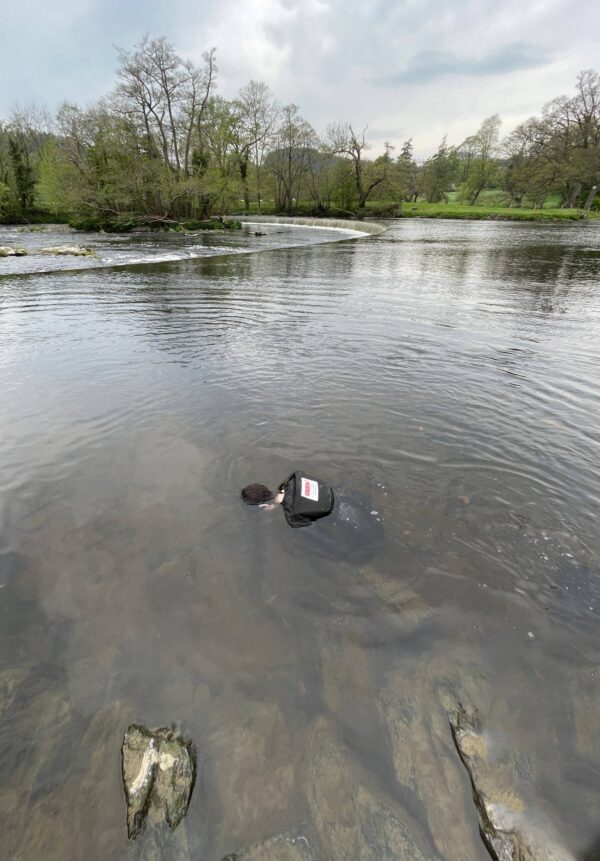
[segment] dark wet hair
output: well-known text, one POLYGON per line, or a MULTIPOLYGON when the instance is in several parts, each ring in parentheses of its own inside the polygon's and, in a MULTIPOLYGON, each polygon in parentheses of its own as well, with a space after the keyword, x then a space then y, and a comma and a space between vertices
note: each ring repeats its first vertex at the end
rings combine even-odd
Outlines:
POLYGON ((241 492, 241 498, 244 503, 251 505, 257 505, 267 502, 273 498, 274 494, 265 485, 254 483, 243 488, 241 492))

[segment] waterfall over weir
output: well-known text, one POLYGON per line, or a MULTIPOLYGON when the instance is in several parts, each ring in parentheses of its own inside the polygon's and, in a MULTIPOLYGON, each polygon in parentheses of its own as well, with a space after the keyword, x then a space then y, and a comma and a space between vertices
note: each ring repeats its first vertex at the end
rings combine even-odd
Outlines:
POLYGON ((239 220, 246 223, 269 224, 294 224, 311 227, 346 230, 370 234, 379 234, 387 231, 388 227, 377 222, 327 218, 280 216, 264 216, 255 215, 251 216, 234 216, 239 220))

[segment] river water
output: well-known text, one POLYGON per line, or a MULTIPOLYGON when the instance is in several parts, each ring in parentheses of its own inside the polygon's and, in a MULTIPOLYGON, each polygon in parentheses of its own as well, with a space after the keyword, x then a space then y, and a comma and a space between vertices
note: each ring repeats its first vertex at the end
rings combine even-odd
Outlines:
MULTIPOLYGON (((598 617, 600 606, 600 233, 595 224, 562 226, 406 220, 375 237, 279 225, 205 237, 90 237, 98 259, 26 257, 0 260, 0 853, 11 859, 215 859, 237 851, 240 858, 486 861, 468 776, 455 749, 447 717, 458 704, 477 712, 491 749, 489 766, 508 805, 571 858, 596 859, 600 832, 600 688, 598 617), (120 743, 129 722, 175 726, 195 742, 199 773, 186 820, 172 835, 151 823, 137 842, 128 844, 120 769, 120 743), (290 530, 281 511, 259 512, 239 503, 239 489, 254 480, 274 486, 296 468, 323 478, 369 509, 363 544, 325 520, 307 529, 290 530)), ((0 244, 63 244, 66 236, 4 230, 0 244)))

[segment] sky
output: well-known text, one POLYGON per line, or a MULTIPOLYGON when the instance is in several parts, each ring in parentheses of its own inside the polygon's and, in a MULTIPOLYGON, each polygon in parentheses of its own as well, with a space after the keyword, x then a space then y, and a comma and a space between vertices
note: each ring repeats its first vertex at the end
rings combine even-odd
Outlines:
POLYGON ((62 0, 0 0, 0 119, 6 119, 14 106, 34 103, 54 110, 64 100, 84 106, 109 93, 116 81, 117 48, 131 49, 146 33, 153 37, 166 36, 181 55, 201 63, 203 52, 216 45, 218 64, 218 92, 229 99, 251 79, 266 82, 281 103, 297 103, 303 116, 322 134, 330 121, 347 121, 365 132, 375 155, 387 140, 399 149, 404 139, 412 138, 415 154, 422 159, 434 152, 444 135, 455 145, 476 131, 484 118, 498 112, 503 120, 502 133, 507 134, 522 120, 540 113, 544 103, 557 96, 572 93, 578 71, 599 67, 600 0, 331 0, 62 0))

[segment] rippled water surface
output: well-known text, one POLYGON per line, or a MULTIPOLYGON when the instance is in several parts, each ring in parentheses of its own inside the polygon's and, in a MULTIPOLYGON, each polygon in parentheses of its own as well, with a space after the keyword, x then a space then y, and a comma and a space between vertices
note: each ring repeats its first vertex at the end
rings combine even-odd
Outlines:
MULTIPOLYGON (((94 238, 99 260, 54 261, 31 273, 33 257, 0 260, 0 820, 4 857, 24 859, 215 859, 274 837, 250 858, 486 860, 468 778, 452 741, 447 714, 460 703, 479 713, 503 793, 508 772, 518 813, 579 859, 595 859, 600 833, 599 633, 600 585, 600 234, 597 227, 415 221, 395 223, 382 235, 333 241, 344 234, 279 225, 192 241, 189 237, 94 238), (152 825, 134 845, 127 842, 119 753, 124 730, 133 721, 155 726, 174 724, 195 741, 199 757, 198 777, 187 818, 173 836, 152 825), (276 485, 296 467, 321 476, 377 513, 381 529, 361 542, 326 520, 308 529, 289 530, 281 512, 258 512, 239 503, 239 489, 250 480, 276 485)), ((17 244, 4 232, 0 244, 17 244)))

